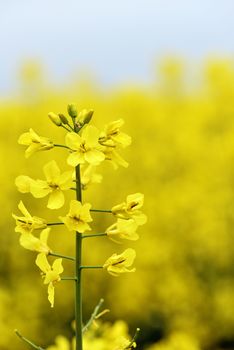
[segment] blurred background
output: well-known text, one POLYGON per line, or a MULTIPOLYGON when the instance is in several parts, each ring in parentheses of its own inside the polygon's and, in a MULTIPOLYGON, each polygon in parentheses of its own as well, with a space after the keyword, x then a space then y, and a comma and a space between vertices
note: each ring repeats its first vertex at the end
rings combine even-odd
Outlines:
MULTIPOLYGON (((99 264, 114 252, 130 246, 137 250, 136 273, 114 278, 101 271, 87 271, 84 278, 84 317, 86 321, 101 296, 105 298, 105 307, 112 311, 103 318, 103 322, 114 322, 121 319, 128 323, 130 335, 138 326, 142 329, 139 339, 139 349, 166 350, 234 349, 234 251, 233 238, 234 216, 234 49, 233 1, 137 0, 101 1, 58 1, 1 0, 0 5, 0 37, 2 49, 0 59, 0 157, 2 166, 1 177, 0 294, 0 350, 25 349, 26 345, 17 339, 13 331, 16 327, 26 336, 44 347, 53 343, 57 334, 72 338, 71 323, 73 319, 73 291, 69 283, 60 284, 56 290, 55 309, 51 311, 39 272, 34 263, 35 254, 20 248, 11 213, 18 213, 17 204, 21 198, 34 215, 54 218, 67 212, 67 207, 49 214, 46 208, 46 200, 35 200, 29 195, 18 194, 14 183, 15 177, 22 174, 42 179, 42 166, 52 158, 67 169, 64 151, 38 153, 26 161, 23 148, 17 144, 18 136, 31 127, 41 135, 63 143, 64 133, 49 122, 47 115, 50 111, 66 113, 67 103, 76 102, 79 109, 94 108, 93 124, 101 129, 108 122, 121 118, 125 119, 124 131, 133 137, 133 144, 121 154, 130 164, 128 169, 120 168, 115 172, 110 166, 99 167, 99 171, 103 176, 102 184, 94 185, 84 193, 84 198, 98 208, 109 208, 125 199, 128 194, 139 192, 145 193, 144 211, 148 217, 148 224, 139 229, 140 240, 120 247, 97 237, 85 243, 85 262, 99 264)), ((71 255, 74 245, 74 237, 58 228, 51 233, 50 244, 54 249, 71 255)), ((97 214, 94 217, 99 233, 113 222, 109 216, 97 214)), ((111 343, 109 348, 91 346, 92 350, 112 350, 111 343)), ((72 273, 70 262, 64 265, 72 273)), ((57 346, 57 350, 69 350, 65 347, 57 346)), ((121 329, 127 334, 126 326, 122 324, 121 329)))

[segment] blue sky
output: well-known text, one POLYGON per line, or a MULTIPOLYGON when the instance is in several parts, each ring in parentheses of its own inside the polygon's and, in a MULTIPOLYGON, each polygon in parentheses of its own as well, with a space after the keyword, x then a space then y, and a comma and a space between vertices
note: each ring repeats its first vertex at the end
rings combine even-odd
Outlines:
POLYGON ((61 81, 71 75, 73 71, 82 70, 93 72, 100 82, 104 84, 117 84, 132 80, 142 82, 150 80, 153 64, 163 56, 171 54, 190 59, 200 60, 210 54, 233 57, 234 51, 234 23, 233 19, 234 7, 234 0, 198 0, 194 1, 184 0, 77 0, 0 0, 0 40, 1 44, 0 69, 0 95, 12 89, 16 80, 17 71, 21 63, 28 59, 37 59, 45 65, 53 77, 61 81))

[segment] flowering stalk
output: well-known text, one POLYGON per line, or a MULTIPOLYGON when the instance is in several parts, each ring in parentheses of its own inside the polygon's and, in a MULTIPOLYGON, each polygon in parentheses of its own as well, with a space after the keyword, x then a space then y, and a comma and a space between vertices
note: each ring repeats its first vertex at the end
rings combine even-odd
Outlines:
MULTIPOLYGON (((135 272, 135 268, 130 268, 134 261, 136 254, 134 249, 129 248, 119 254, 114 253, 101 265, 82 265, 82 244, 83 238, 106 237, 117 243, 121 243, 121 239, 136 240, 140 237, 136 232, 138 226, 143 225, 147 220, 146 215, 141 212, 144 199, 143 194, 139 193, 128 195, 125 201, 109 209, 91 209, 91 203, 82 203, 82 190, 86 190, 91 183, 100 183, 102 175, 95 173, 96 166, 106 160, 111 162, 115 169, 120 165, 127 166, 126 162, 116 151, 117 146, 125 147, 131 143, 131 138, 119 130, 123 123, 122 119, 109 123, 101 133, 95 126, 86 125, 91 121, 93 110, 83 110, 78 114, 75 106, 72 104, 68 106, 68 114, 72 118, 73 128, 63 114, 48 113, 50 119, 57 127, 62 127, 68 132, 65 137, 66 145, 57 144, 45 137, 39 135, 32 129, 20 136, 19 143, 27 147, 25 154, 26 158, 39 151, 49 150, 55 147, 66 148, 69 152, 67 163, 74 169, 62 172, 54 159, 43 167, 45 180, 33 179, 28 176, 22 175, 17 177, 15 183, 21 193, 30 193, 36 198, 42 198, 48 196, 47 208, 54 210, 62 207, 65 202, 64 191, 74 190, 77 198, 70 201, 70 208, 67 216, 59 216, 60 222, 48 222, 44 219, 30 214, 21 200, 18 207, 23 216, 13 214, 16 224, 15 231, 20 234, 19 242, 22 247, 38 253, 35 263, 39 267, 44 282, 48 287, 48 300, 53 308, 54 304, 55 285, 61 281, 75 281, 75 350, 83 350, 83 345, 82 337, 84 332, 95 320, 109 310, 105 310, 98 314, 99 309, 103 302, 102 298, 87 323, 83 327, 82 314, 82 270, 89 269, 104 269, 113 276, 118 276, 123 273, 135 272), (47 243, 50 232, 53 228, 62 224, 70 231, 75 232, 75 256, 68 256, 52 250, 47 243), (85 232, 93 229, 88 225, 93 220, 89 212, 106 213, 112 214, 117 220, 103 232, 87 234, 85 232), (61 259, 71 260, 75 265, 75 276, 61 276, 64 270, 61 259), (51 264, 47 256, 56 257, 51 264), (42 230, 39 237, 33 233, 38 230, 42 230)), ((131 342, 125 340, 119 349, 122 350, 135 348, 135 336, 131 342)), ((44 350, 17 332, 16 333, 19 337, 34 348, 40 350, 44 350)))
POLYGON ((43 347, 38 346, 31 341, 25 337, 17 330, 15 330, 15 334, 22 340, 28 344, 33 348, 39 350, 46 350, 42 348, 43 347))
MULTIPOLYGON (((82 259, 82 233, 76 232, 76 248, 75 272, 76 276, 75 287, 75 318, 76 340, 76 350, 83 350, 82 331, 83 324, 82 317, 82 271, 81 267, 82 259)), ((76 182, 76 199, 82 203, 81 175, 80 174, 80 165, 75 166, 76 182)), ((78 129, 73 118, 74 127, 74 131, 78 133, 78 129)))

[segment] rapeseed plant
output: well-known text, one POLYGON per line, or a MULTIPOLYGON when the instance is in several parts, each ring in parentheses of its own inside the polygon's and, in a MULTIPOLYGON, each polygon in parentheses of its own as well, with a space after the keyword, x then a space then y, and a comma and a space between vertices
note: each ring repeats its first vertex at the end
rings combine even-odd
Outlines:
MULTIPOLYGON (((99 349, 96 345, 92 347, 83 341, 83 334, 103 312, 98 314, 101 303, 96 307, 87 325, 83 325, 82 294, 86 292, 82 290, 82 271, 86 269, 106 269, 108 273, 114 276, 135 271, 135 268, 130 268, 133 264, 136 254, 135 250, 131 248, 126 249, 120 254, 115 253, 111 256, 101 265, 83 265, 82 254, 82 242, 84 238, 104 236, 111 238, 115 243, 116 239, 136 240, 140 237, 136 232, 138 226, 144 224, 147 220, 146 215, 141 212, 144 196, 140 193, 128 195, 126 201, 107 210, 99 209, 93 209, 90 203, 82 203, 82 190, 87 188, 90 184, 101 182, 101 176, 95 172, 97 166, 106 160, 110 160, 116 164, 126 166, 115 149, 124 148, 131 144, 131 137, 119 130, 125 122, 120 119, 105 126, 103 131, 99 131, 95 126, 89 125, 93 115, 93 110, 83 110, 78 114, 75 104, 69 104, 68 109, 68 118, 63 114, 56 114, 51 111, 48 115, 53 124, 66 130, 65 144, 58 144, 46 137, 41 137, 32 129, 28 132, 21 135, 18 142, 22 145, 27 146, 25 153, 26 159, 35 152, 48 151, 54 148, 63 148, 67 150, 67 164, 73 168, 63 173, 54 159, 45 164, 43 168, 45 180, 35 180, 27 175, 21 175, 17 177, 15 183, 20 193, 30 193, 37 199, 49 196, 47 208, 53 210, 60 209, 65 203, 64 191, 75 191, 76 199, 70 200, 70 210, 65 216, 58 216, 61 222, 54 222, 31 215, 21 201, 18 208, 24 216, 20 217, 13 213, 13 217, 16 221, 15 231, 21 234, 19 241, 21 246, 27 249, 38 253, 35 263, 41 271, 44 282, 48 287, 48 300, 53 309, 55 301, 55 286, 63 281, 73 281, 75 285, 75 336, 72 343, 72 347, 77 350, 82 350, 84 345, 84 350, 99 349), (54 252, 47 244, 49 235, 56 225, 63 225, 69 231, 75 232, 75 257, 67 256, 62 253, 54 252), (112 214, 118 220, 101 233, 85 233, 94 229, 90 226, 93 221, 92 212, 112 214), (64 269, 63 264, 64 259, 72 261, 75 267, 75 276, 63 276, 64 269), (35 232, 39 229, 43 229, 38 238, 35 232), (51 256, 54 260, 51 264, 48 260, 51 256)), ((136 347, 135 335, 131 341, 121 335, 116 339, 110 339, 110 349, 115 350, 131 349, 136 347)), ((66 349, 70 347, 69 342, 61 336, 56 339, 57 346, 48 348, 66 349)), ((34 348, 43 349, 16 331, 19 337, 34 348)), ((101 344, 100 350, 106 348, 101 344)))

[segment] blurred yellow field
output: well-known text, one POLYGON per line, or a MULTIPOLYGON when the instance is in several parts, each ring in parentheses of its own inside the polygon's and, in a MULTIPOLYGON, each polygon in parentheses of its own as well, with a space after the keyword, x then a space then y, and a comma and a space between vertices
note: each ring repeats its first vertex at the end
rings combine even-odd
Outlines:
MULTIPOLYGON (((125 120, 124 130, 132 137, 132 145, 121 154, 129 164, 129 168, 120 167, 114 171, 111 165, 100 166, 98 171, 103 177, 102 184, 94 184, 84 192, 85 201, 91 202, 94 207, 108 209, 121 202, 131 193, 140 192, 145 194, 144 211, 148 218, 147 224, 139 228, 140 239, 130 244, 137 251, 136 272, 116 278, 101 271, 84 271, 84 317, 86 321, 101 297, 105 299, 104 307, 112 310, 102 318, 102 322, 119 322, 112 326, 105 324, 109 331, 105 334, 133 335, 137 327, 141 328, 139 339, 142 349, 155 350, 178 350, 220 349, 224 343, 233 342, 234 316, 233 234, 234 208, 234 62, 222 60, 211 60, 203 65, 195 81, 187 77, 185 67, 179 60, 169 59, 163 61, 159 69, 157 82, 150 86, 126 86, 110 91, 100 89, 94 81, 75 81, 63 86, 51 86, 38 65, 26 65, 22 71, 20 95, 0 100, 1 185, 2 209, 0 215, 1 223, 0 248, 0 279, 0 350, 16 349, 21 350, 27 348, 14 334, 15 327, 42 347, 48 347, 59 334, 71 340, 73 315, 73 290, 69 281, 58 286, 55 307, 52 311, 48 304, 46 291, 34 263, 35 255, 19 246, 19 234, 14 231, 14 221, 11 215, 17 212, 18 202, 22 199, 29 210, 40 217, 48 216, 45 199, 35 200, 31 195, 18 193, 14 182, 17 176, 25 174, 35 178, 41 178, 43 164, 54 158, 61 167, 67 171, 63 150, 39 153, 26 161, 23 148, 17 142, 19 136, 31 127, 41 135, 56 139, 57 143, 63 143, 64 133, 48 120, 48 112, 65 112, 68 102, 76 102, 79 109, 88 108, 94 109, 93 121, 100 130, 108 122, 121 118, 125 120)), ((99 264, 115 252, 112 243, 101 238, 93 238, 85 250, 85 261, 89 264, 99 264)), ((69 255, 73 255, 74 245, 73 235, 66 235, 60 227, 49 239, 56 251, 69 255)), ((88 335, 85 350, 109 350, 111 338, 104 343, 91 341, 92 335, 88 335)), ((109 216, 93 215, 98 233, 113 223, 109 216)), ((68 342, 64 340, 50 350, 69 350, 68 342)), ((129 246, 125 243, 115 249, 122 251, 129 246)), ((63 264, 72 273, 69 261, 63 264)), ((61 211, 68 212, 68 205, 61 211)))

